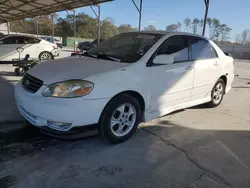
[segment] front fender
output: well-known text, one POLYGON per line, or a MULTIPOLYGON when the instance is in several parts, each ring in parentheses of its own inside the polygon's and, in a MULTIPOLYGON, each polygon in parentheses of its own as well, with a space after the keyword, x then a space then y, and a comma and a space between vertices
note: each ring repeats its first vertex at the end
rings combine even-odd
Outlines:
POLYGON ((86 99, 90 99, 111 98, 120 93, 126 91, 135 91, 140 94, 143 98, 145 102, 145 105, 146 109, 149 105, 150 91, 150 81, 149 83, 150 75, 150 68, 147 68, 146 66, 142 68, 141 69, 139 65, 129 65, 129 66, 121 68, 111 71, 109 71, 91 76, 87 78, 84 79, 90 81, 94 84, 94 87, 90 94, 89 94, 83 98, 86 99))

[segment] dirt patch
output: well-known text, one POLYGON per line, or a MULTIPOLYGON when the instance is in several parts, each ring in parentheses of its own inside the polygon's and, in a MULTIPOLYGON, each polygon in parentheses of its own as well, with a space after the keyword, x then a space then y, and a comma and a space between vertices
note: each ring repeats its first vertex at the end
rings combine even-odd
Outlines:
POLYGON ((12 158, 16 156, 26 155, 28 153, 32 152, 36 150, 43 150, 43 148, 48 147, 48 146, 56 143, 56 140, 51 137, 45 135, 45 134, 41 133, 39 129, 36 128, 31 126, 27 126, 27 127, 20 129, 14 130, 10 132, 6 133, 0 133, 0 161, 7 160, 12 158))

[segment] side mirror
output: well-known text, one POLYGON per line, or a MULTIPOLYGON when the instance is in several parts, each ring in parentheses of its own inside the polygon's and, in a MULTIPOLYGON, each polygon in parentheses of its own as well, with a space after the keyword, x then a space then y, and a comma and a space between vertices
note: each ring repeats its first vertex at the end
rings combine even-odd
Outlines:
POLYGON ((153 63, 158 64, 163 64, 167 65, 169 64, 173 64, 174 60, 174 56, 173 55, 169 55, 163 54, 162 55, 158 55, 153 59, 153 63))

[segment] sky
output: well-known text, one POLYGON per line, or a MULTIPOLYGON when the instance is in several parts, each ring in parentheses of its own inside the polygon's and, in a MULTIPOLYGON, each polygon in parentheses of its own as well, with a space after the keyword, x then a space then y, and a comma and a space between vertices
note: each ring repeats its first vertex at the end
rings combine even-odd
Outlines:
MULTIPOLYGON (((142 15, 142 28, 148 25, 154 25, 157 29, 164 30, 167 25, 177 23, 178 21, 182 23, 184 19, 188 17, 192 19, 196 17, 200 19, 204 17, 204 13, 205 9, 204 0, 143 0, 142 15)), ((208 16, 212 18, 218 18, 222 23, 227 25, 232 28, 231 35, 231 40, 235 40, 236 34, 240 33, 245 29, 250 29, 250 0, 210 0, 210 6, 208 16)), ((109 18, 113 18, 115 25, 126 24, 130 24, 134 27, 138 27, 138 13, 131 0, 114 0, 114 1, 101 4, 101 19, 109 18)), ((75 13, 84 13, 88 14, 93 17, 95 16, 90 7, 86 7, 82 8, 78 8, 75 13)), ((68 13, 65 12, 60 12, 59 15, 63 17, 68 13)), ((139 4, 139 0, 134 1, 139 4)))

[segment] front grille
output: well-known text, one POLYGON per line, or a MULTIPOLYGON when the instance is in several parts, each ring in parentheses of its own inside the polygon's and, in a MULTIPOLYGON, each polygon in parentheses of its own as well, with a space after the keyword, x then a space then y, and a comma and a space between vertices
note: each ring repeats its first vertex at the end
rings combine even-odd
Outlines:
POLYGON ((34 77, 29 74, 26 73, 23 78, 22 83, 23 87, 28 91, 32 93, 34 93, 38 91, 43 84, 43 80, 42 82, 41 80, 34 77))

